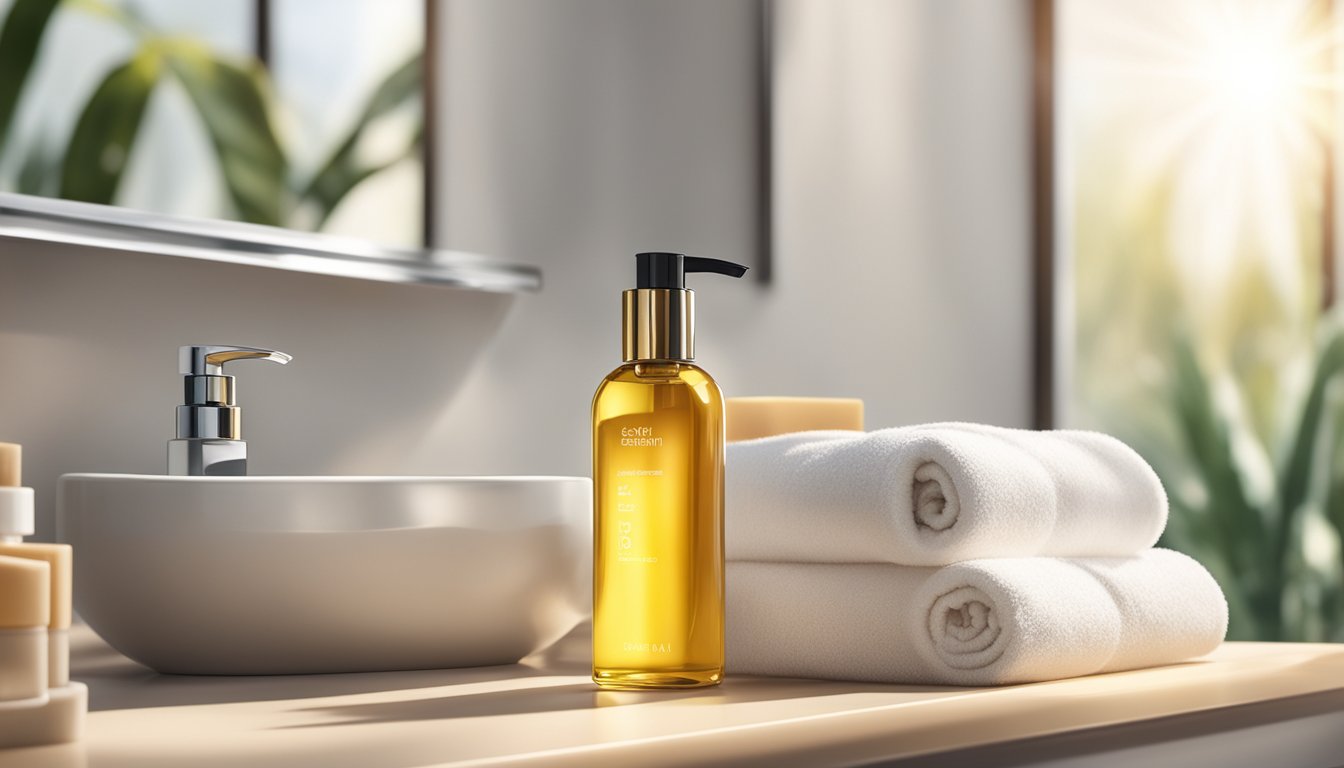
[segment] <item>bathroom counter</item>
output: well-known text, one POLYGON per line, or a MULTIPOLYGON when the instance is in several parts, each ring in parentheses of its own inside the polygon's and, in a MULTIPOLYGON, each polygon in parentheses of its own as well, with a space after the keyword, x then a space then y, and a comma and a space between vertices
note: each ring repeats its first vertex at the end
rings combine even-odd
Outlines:
POLYGON ((250 678, 160 676, 127 660, 81 625, 73 631, 73 675, 91 686, 91 710, 84 744, 0 752, 0 768, 83 765, 99 768, 178 766, 420 766, 454 764, 666 765, 911 763, 1014 764, 1088 755, 1101 765, 1183 762, 1228 765, 1335 765, 1344 760, 1344 645, 1228 643, 1204 659, 1162 668, 995 689, 942 688, 737 677, 714 689, 665 693, 596 691, 586 677, 588 634, 583 626, 547 651, 514 666, 441 671, 250 678))

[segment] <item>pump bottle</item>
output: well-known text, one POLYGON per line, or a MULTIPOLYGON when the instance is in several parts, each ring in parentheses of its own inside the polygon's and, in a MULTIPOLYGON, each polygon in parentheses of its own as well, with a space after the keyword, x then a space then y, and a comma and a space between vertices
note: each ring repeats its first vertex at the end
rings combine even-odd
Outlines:
POLYGON ((694 293, 685 287, 685 273, 711 272, 741 278, 747 267, 724 261, 657 252, 636 254, 637 288, 623 292, 623 364, 604 379, 593 400, 594 570, 593 680, 603 688, 685 688, 719 684, 723 677, 724 552, 723 544, 724 408, 721 391, 709 374, 693 363, 694 293))
POLYGON ((217 345, 194 345, 179 347, 179 365, 184 387, 184 403, 176 408, 177 436, 168 442, 167 463, 169 475, 207 476, 238 476, 247 474, 247 446, 241 436, 241 409, 237 407, 235 377, 224 373, 224 365, 233 361, 255 359, 285 365, 293 359, 286 353, 261 348, 217 345))

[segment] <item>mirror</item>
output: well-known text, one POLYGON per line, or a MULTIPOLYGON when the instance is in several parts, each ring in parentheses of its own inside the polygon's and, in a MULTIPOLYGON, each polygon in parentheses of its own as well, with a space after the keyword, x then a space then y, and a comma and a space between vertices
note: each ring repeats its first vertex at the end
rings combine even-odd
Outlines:
POLYGON ((341 235, 402 247, 432 246, 428 162, 426 35, 435 3, 422 0, 103 0, 0 0, 0 191, 104 204, 178 216, 229 220, 341 235))

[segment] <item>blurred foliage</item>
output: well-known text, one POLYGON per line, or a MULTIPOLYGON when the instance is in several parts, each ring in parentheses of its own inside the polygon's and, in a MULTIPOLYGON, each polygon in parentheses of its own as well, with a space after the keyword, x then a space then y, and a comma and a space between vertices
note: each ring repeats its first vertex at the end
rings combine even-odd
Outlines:
POLYGON ((161 67, 159 57, 152 55, 140 55, 111 71, 98 86, 85 106, 72 133, 62 164, 60 196, 69 199, 105 203, 111 203, 121 179, 149 97, 159 78, 161 67))
POLYGON ((1162 543, 1190 553, 1211 569, 1226 591, 1232 616, 1231 636, 1235 639, 1294 640, 1344 640, 1344 583, 1339 543, 1344 533, 1344 476, 1340 450, 1344 445, 1337 383, 1344 365, 1344 334, 1332 324, 1326 333, 1306 394, 1298 400, 1294 430, 1274 459, 1267 491, 1251 487, 1262 474, 1260 447, 1240 411, 1219 401, 1216 384, 1209 378, 1194 349, 1184 338, 1175 343, 1171 406, 1192 471, 1183 478, 1158 465, 1171 494, 1172 520, 1162 543))
POLYGON ((22 89, 35 59, 43 34, 59 0, 15 0, 0 33, 0 89, 0 146, 4 143, 9 131, 22 89))
POLYGON ((263 69, 242 66, 214 57, 203 47, 179 45, 168 56, 169 68, 183 85, 200 115, 215 151, 232 200, 242 220, 277 225, 283 223, 291 203, 286 185, 288 161, 273 128, 264 88, 263 69))
MULTIPOLYGON (((1171 500, 1171 518, 1161 544, 1192 554, 1209 568, 1226 592, 1230 610, 1229 639, 1344 641, 1344 395, 1344 318, 1322 310, 1323 165, 1320 154, 1300 162, 1292 202, 1301 249, 1295 264, 1274 263, 1243 245, 1230 278, 1218 286, 1179 269, 1170 232, 1190 222, 1173 219, 1172 172, 1136 194, 1118 195, 1116 180, 1125 174, 1126 153, 1094 151, 1078 155, 1073 234, 1075 323, 1074 378, 1069 409, 1073 423, 1114 433, 1132 444, 1158 469, 1171 500), (1288 296, 1271 287, 1270 269, 1291 269, 1293 290, 1288 296)), ((1123 146, 1123 136, 1089 137, 1100 146, 1123 146)))
POLYGON ((85 103, 62 153, 44 145, 26 148, 16 183, 17 191, 113 205, 132 151, 140 135, 141 120, 152 94, 165 78, 172 78, 184 89, 212 146, 237 219, 255 223, 290 226, 311 219, 319 229, 346 196, 363 180, 421 151, 422 131, 408 135, 404 148, 392 157, 364 158, 358 150, 360 141, 377 121, 400 109, 419 105, 422 57, 419 52, 384 78, 327 159, 309 178, 295 179, 283 137, 276 129, 276 109, 267 71, 255 60, 238 61, 218 54, 193 38, 161 33, 136 16, 129 7, 93 0, 15 0, 0 30, 0 150, 10 139, 9 128, 54 12, 82 12, 114 24, 136 42, 131 56, 108 71, 85 103))
POLYGON ((419 131, 411 137, 403 153, 379 164, 360 160, 357 151, 359 142, 368 126, 418 97, 421 86, 421 60, 417 56, 389 75, 370 98, 363 112, 346 137, 336 148, 304 190, 301 196, 318 203, 320 212, 319 225, 324 222, 342 198, 366 178, 392 165, 403 157, 417 152, 423 137, 419 131))

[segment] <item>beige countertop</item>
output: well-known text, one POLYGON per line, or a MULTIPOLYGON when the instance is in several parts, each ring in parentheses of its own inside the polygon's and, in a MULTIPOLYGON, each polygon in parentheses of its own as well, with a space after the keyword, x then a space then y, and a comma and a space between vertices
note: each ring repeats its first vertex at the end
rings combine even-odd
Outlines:
POLYGON ((1013 764, 1100 754, 1150 760, 1154 748, 1173 761, 1185 750, 1209 758, 1213 748, 1255 764, 1256 749, 1279 757, 1275 764, 1329 765, 1344 763, 1344 645, 1227 643, 1208 658, 1163 668, 996 689, 943 688, 733 677, 719 688, 666 693, 597 691, 587 678, 588 636, 583 626, 548 651, 512 666, 456 670, 286 677, 182 677, 157 675, 117 654, 83 626, 74 630, 73 674, 91 688, 91 710, 84 744, 0 752, 0 767, 85 766, 100 768, 176 766, 393 766, 543 764, 577 765, 852 764, 957 758, 956 764, 1013 764))

